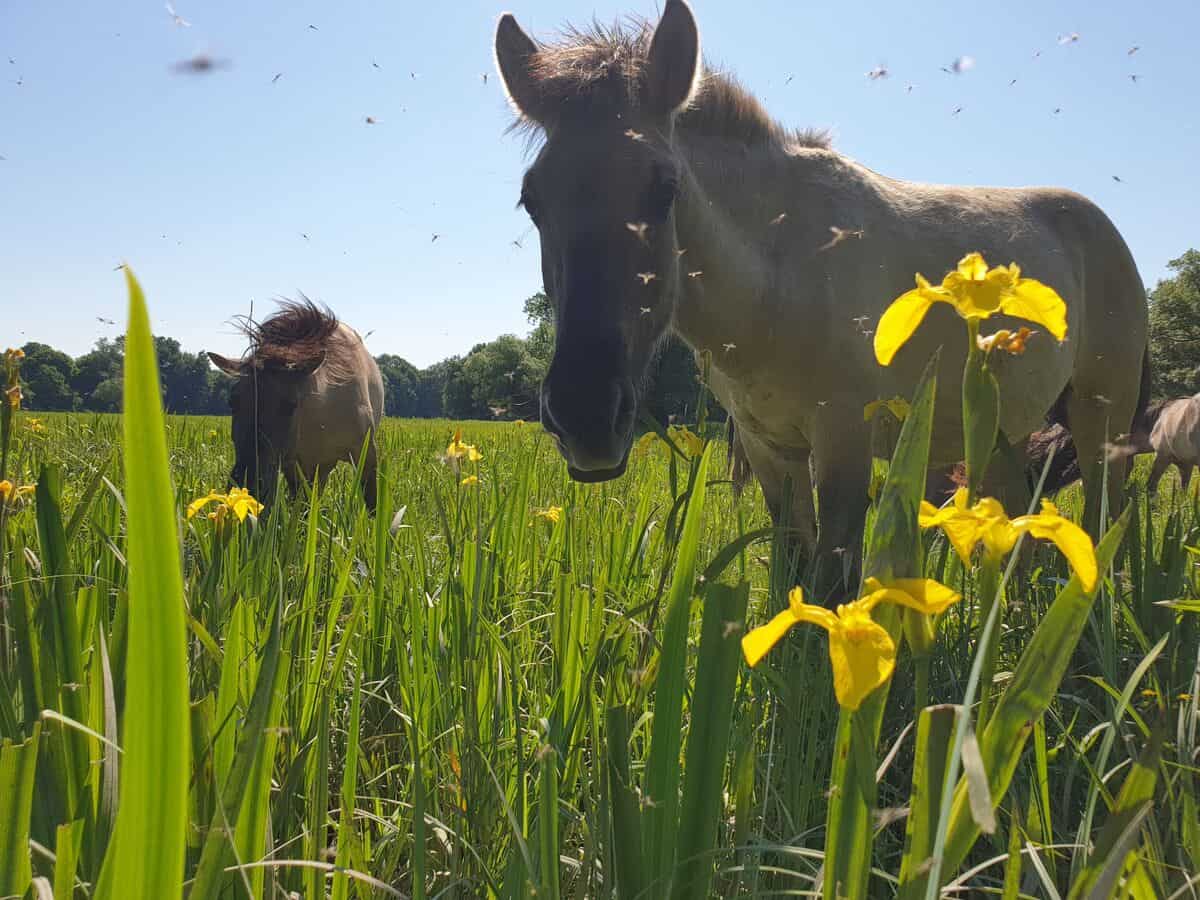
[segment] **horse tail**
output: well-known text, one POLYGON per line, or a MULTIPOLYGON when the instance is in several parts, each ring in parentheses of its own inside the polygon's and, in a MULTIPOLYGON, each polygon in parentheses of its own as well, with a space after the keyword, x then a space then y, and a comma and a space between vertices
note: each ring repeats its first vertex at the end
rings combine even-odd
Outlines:
MULTIPOLYGON (((1051 495, 1079 479, 1081 475, 1076 449, 1069 430, 1068 408, 1073 385, 1068 383, 1046 416, 1047 427, 1030 436, 1027 447, 1028 467, 1027 472, 1031 486, 1035 486, 1048 457, 1052 451, 1055 457, 1046 478, 1043 493, 1051 495)), ((1153 382, 1148 345, 1143 354, 1138 400, 1128 434, 1121 436, 1109 450, 1110 461, 1147 451, 1149 436, 1163 404, 1151 403, 1153 382)))
POLYGON ((1151 397, 1153 384, 1149 346, 1144 350, 1139 395, 1136 410, 1130 428, 1131 434, 1149 436, 1158 415, 1161 411, 1162 404, 1151 404, 1151 397))
POLYGON ((1053 458, 1043 486, 1043 494, 1048 496, 1056 493, 1079 479, 1081 475, 1076 449, 1069 430, 1061 422, 1050 422, 1045 428, 1030 435, 1026 446, 1027 462, 1026 474, 1031 490, 1036 487, 1048 459, 1053 453, 1053 458))
POLYGON ((727 416, 727 464, 732 481, 735 497, 740 497, 745 488, 749 485, 752 477, 752 471, 743 446, 737 433, 733 416, 727 416))

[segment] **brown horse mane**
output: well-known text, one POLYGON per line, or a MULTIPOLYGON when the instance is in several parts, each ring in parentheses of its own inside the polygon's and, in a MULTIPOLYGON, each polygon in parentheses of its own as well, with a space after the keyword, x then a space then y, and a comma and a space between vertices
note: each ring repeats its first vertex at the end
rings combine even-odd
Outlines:
POLYGON ((278 300, 279 308, 263 321, 257 322, 248 316, 236 319, 235 323, 247 338, 250 345, 243 359, 257 367, 287 369, 306 367, 323 360, 321 368, 331 380, 341 381, 351 374, 350 347, 339 331, 340 322, 330 309, 323 305, 319 306, 301 293, 300 300, 278 300))
POLYGON ((1147 406, 1141 417, 1141 423, 1148 434, 1154 427, 1166 406, 1173 402, 1176 398, 1165 398, 1150 402, 1147 406))
MULTIPOLYGON (((538 89, 538 103, 543 112, 554 110, 550 118, 605 115, 615 118, 638 107, 642 95, 648 54, 654 27, 642 18, 631 18, 607 27, 597 22, 584 29, 567 26, 554 41, 540 45, 530 61, 530 73, 538 89)), ((827 131, 811 129, 790 129, 773 120, 756 97, 740 85, 732 75, 714 70, 706 62, 699 88, 689 107, 678 114, 677 125, 696 134, 736 139, 749 144, 773 143, 793 147, 829 148, 832 142, 827 131)), ((514 123, 513 128, 536 133, 540 123, 524 116, 514 123)))

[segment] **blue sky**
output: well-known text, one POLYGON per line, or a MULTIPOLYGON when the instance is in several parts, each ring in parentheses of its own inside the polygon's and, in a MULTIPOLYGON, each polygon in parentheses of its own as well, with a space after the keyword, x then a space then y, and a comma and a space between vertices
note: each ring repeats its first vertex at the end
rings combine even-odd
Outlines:
MULTIPOLYGON (((193 27, 176 27, 159 1, 69 4, 3 0, 0 11, 0 342, 46 341, 77 355, 116 330, 96 318, 123 320, 122 280, 112 267, 127 259, 144 282, 157 332, 180 338, 186 348, 241 352, 229 318, 301 289, 365 333, 373 353, 396 352, 423 366, 504 332, 525 332, 521 301, 541 284, 536 240, 515 204, 526 150, 521 139, 503 134, 510 116, 491 66, 494 21, 506 3, 532 35, 547 34, 565 22, 657 12, 649 1, 458 0, 452 3, 247 3, 230 0, 178 0, 177 9, 193 27), (229 65, 206 75, 175 75, 170 66, 204 49, 229 65)), ((1200 118, 1195 59, 1200 7, 1194 0, 1158 0, 1151 4, 1063 0, 993 4, 936 0, 865 4, 694 0, 707 57, 738 75, 785 124, 832 127, 837 148, 878 171, 900 178, 961 184, 1062 185, 1088 194, 1105 209, 1125 236, 1149 285, 1166 273, 1166 262, 1200 241, 1200 118), (977 63, 957 77, 939 70, 964 53, 977 63), (871 82, 865 73, 885 64, 891 77, 871 82), (1074 32, 1079 41, 1060 46, 1056 38, 1074 32)))

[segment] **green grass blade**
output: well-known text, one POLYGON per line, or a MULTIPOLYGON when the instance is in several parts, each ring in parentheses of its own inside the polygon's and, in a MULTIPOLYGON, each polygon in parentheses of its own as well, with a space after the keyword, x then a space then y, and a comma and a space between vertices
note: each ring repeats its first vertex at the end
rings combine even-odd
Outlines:
POLYGON ((925 895, 929 868, 927 862, 931 856, 936 838, 941 788, 944 783, 948 752, 951 744, 956 716, 955 706, 940 705, 922 709, 918 719, 912 786, 909 801, 910 812, 906 825, 904 850, 901 862, 898 900, 917 900, 925 895))
POLYGON ((659 890, 665 890, 674 865, 678 822, 680 759, 687 642, 692 594, 695 586, 695 571, 705 499, 707 466, 715 445, 709 444, 698 464, 679 540, 676 563, 669 592, 655 692, 653 729, 647 769, 647 792, 655 805, 648 812, 648 856, 652 878, 659 883, 659 890))
POLYGON ((1088 863, 1072 886, 1067 900, 1102 900, 1111 896, 1118 877, 1125 867, 1127 857, 1150 805, 1153 801, 1162 751, 1163 731, 1160 727, 1152 734, 1151 739, 1124 780, 1108 821, 1096 840, 1088 863))
POLYGON ((79 847, 86 823, 82 818, 71 823, 59 826, 56 831, 54 885, 53 884, 55 900, 73 900, 74 895, 76 868, 78 861, 79 847))
POLYGON ((229 835, 235 832, 244 797, 275 702, 277 672, 282 667, 281 602, 277 601, 274 606, 268 639, 264 649, 254 693, 240 731, 237 748, 228 777, 219 794, 218 805, 208 829, 189 896, 202 900, 214 896, 222 880, 226 857, 230 847, 229 835))
POLYGON ((22 896, 29 886, 32 876, 29 839, 29 828, 34 788, 40 731, 36 724, 31 735, 23 744, 14 744, 8 741, 0 742, 0 896, 22 896))
POLYGON ((124 455, 128 534, 128 622, 123 733, 123 761, 115 833, 106 858, 99 897, 179 897, 182 891, 190 755, 187 653, 178 521, 169 471, 156 356, 143 292, 128 266, 125 271, 129 294, 129 325, 126 343, 124 387, 124 455))
POLYGON ((538 761, 540 786, 537 823, 539 880, 541 886, 537 896, 557 897, 561 896, 559 865, 560 828, 559 815, 559 772, 558 755, 552 744, 545 744, 540 748, 538 761))
MULTIPOLYGON (((1003 800, 1035 721, 1043 715, 1056 693, 1069 665, 1073 651, 1083 631, 1096 594, 1085 591, 1074 576, 1048 610, 1026 646, 1010 681, 980 739, 981 752, 987 772, 992 801, 997 804, 1003 800)), ((966 783, 959 779, 947 828, 942 872, 954 872, 963 861, 979 834, 979 827, 970 813, 966 783)), ((1130 516, 1127 509, 1095 548, 1100 572, 1108 569, 1122 541, 1130 516)))
POLYGON ((705 590, 700 642, 686 752, 678 845, 679 864, 674 885, 674 897, 678 900, 707 896, 712 877, 723 793, 724 773, 732 727, 733 701, 740 660, 739 630, 733 627, 744 621, 750 586, 744 582, 735 587, 710 583, 705 590))
POLYGON ((616 896, 622 900, 633 900, 644 895, 646 877, 642 841, 642 820, 637 797, 632 781, 629 753, 631 711, 623 706, 607 708, 605 715, 606 747, 606 769, 611 810, 613 854, 616 871, 616 896))
MULTIPOLYGON (((886 684, 865 700, 856 713, 841 709, 830 781, 831 795, 827 810, 824 879, 826 897, 866 897, 872 861, 875 784, 875 744, 879 735, 888 688, 886 684)), ((883 579, 919 576, 922 570, 920 533, 916 516, 924 494, 937 382, 937 355, 929 362, 913 397, 880 498, 878 515, 866 549, 865 574, 883 579)), ((875 619, 897 640, 900 633, 900 616, 889 604, 876 610, 875 619)))
MULTIPOLYGON (((270 830, 270 815, 271 779, 280 733, 279 726, 290 661, 289 655, 285 650, 278 665, 274 667, 266 723, 261 735, 245 787, 241 809, 236 819, 236 857, 240 863, 257 862, 263 857, 270 830)), ((262 896, 262 884, 266 871, 260 867, 240 874, 250 883, 252 897, 262 896)))
MULTIPOLYGON (((42 699, 49 707, 77 722, 87 722, 80 641, 74 570, 70 557, 61 511, 63 475, 59 465, 42 466, 36 490, 37 525, 43 572, 47 579, 47 602, 40 612, 42 699)), ((44 737, 66 806, 60 810, 61 821, 70 821, 82 814, 83 786, 89 774, 87 740, 81 733, 52 722, 44 730, 44 737)))
POLYGON ((1002 900, 1018 900, 1019 894, 1022 868, 1021 861, 1021 830, 1019 813, 1015 812, 1011 815, 1008 849, 1008 857, 1006 861, 1003 887, 1001 896, 1002 900))
MULTIPOLYGON (((340 795, 340 810, 338 830, 336 864, 339 870, 347 868, 357 839, 354 823, 356 788, 358 773, 361 712, 362 670, 357 668, 351 701, 350 722, 340 795)), ((332 887, 332 900, 348 900, 350 884, 345 875, 335 870, 332 887)))
MULTIPOLYGON (((327 847, 328 833, 327 822, 328 816, 330 753, 330 715, 328 694, 322 699, 316 730, 315 745, 306 762, 306 795, 310 800, 305 847, 306 858, 310 860, 321 859, 327 847)), ((304 874, 308 896, 321 896, 324 892, 325 877, 323 872, 313 869, 304 874)))

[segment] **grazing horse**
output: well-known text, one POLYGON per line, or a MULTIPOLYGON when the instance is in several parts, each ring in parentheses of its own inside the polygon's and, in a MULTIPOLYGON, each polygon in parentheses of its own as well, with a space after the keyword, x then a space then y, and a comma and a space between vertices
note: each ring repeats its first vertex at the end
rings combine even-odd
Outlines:
POLYGON ((1153 452, 1156 456, 1147 483, 1147 493, 1155 494, 1160 480, 1172 463, 1179 468, 1182 488, 1187 489, 1194 467, 1200 465, 1200 393, 1191 396, 1152 403, 1138 428, 1112 448, 1111 458, 1118 458, 1153 452))
MULTIPOLYGON (((556 42, 536 44, 507 13, 499 21, 495 39, 496 63, 520 126, 545 139, 524 176, 520 201, 539 230, 543 281, 556 315, 556 343, 541 393, 541 418, 577 481, 617 478, 626 468, 642 380, 661 340, 672 329, 696 352, 712 352, 711 388, 735 421, 737 438, 776 521, 798 529, 816 562, 858 554, 868 500, 872 433, 862 411, 872 399, 911 394, 924 366, 941 346, 931 464, 946 468, 963 458, 960 389, 966 349, 966 330, 950 306, 938 303, 889 368, 877 366, 869 336, 886 307, 922 273, 936 282, 967 252, 979 250, 994 263, 1017 261, 1027 275, 1052 286, 1066 301, 1069 337, 1063 344, 1039 334, 1024 355, 998 360, 1002 432, 1022 442, 1060 399, 1077 445, 1098 524, 1101 451, 1107 440, 1128 429, 1137 407, 1148 332, 1145 293, 1130 252, 1111 222, 1087 199, 1063 189, 970 188, 921 184, 885 177, 834 151, 823 136, 780 126, 732 77, 702 68, 698 26, 686 2, 667 0, 659 24, 571 30, 556 42)), ((988 326, 1016 328, 1015 321, 1001 316, 988 326)), ((842 575, 851 590, 856 561, 842 575)))
POLYGON ((210 361, 235 379, 230 398, 235 459, 230 482, 247 486, 256 497, 269 496, 281 469, 293 493, 300 477, 309 480, 328 473, 340 460, 356 463, 365 446, 361 486, 365 501, 373 512, 376 499, 376 450, 375 435, 384 409, 384 388, 380 372, 359 334, 338 320, 331 312, 307 301, 282 303, 280 309, 260 324, 245 319, 241 325, 251 345, 247 354, 237 361, 209 352, 210 361))

